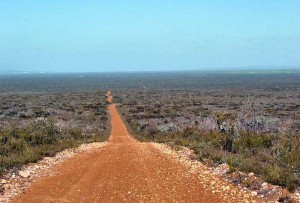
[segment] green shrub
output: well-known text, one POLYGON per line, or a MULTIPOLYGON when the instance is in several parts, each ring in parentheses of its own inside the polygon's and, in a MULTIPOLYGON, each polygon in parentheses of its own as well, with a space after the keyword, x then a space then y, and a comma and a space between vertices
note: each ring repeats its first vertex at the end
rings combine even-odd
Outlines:
POLYGON ((50 122, 38 122, 40 123, 35 123, 25 128, 20 129, 16 128, 0 132, 0 174, 11 168, 18 168, 27 163, 34 162, 39 160, 45 156, 54 156, 58 152, 63 150, 67 148, 71 148, 76 147, 80 144, 86 142, 103 141, 107 139, 107 133, 101 135, 97 132, 90 134, 85 134, 76 128, 61 132, 50 122))
POLYGON ((173 147, 182 146, 188 147, 195 151, 196 154, 201 161, 206 161, 211 160, 217 164, 226 162, 229 166, 231 171, 240 170, 246 172, 253 172, 259 175, 261 175, 262 179, 271 183, 283 186, 291 190, 300 185, 300 137, 296 135, 290 135, 263 133, 259 133, 243 131, 237 133, 237 135, 230 135, 213 131, 207 131, 196 129, 189 129, 182 132, 170 133, 151 132, 145 131, 139 131, 137 126, 131 125, 130 129, 133 133, 135 137, 141 141, 151 141, 163 143, 167 143, 173 147), (225 147, 228 141, 232 141, 232 151, 228 151, 225 147))

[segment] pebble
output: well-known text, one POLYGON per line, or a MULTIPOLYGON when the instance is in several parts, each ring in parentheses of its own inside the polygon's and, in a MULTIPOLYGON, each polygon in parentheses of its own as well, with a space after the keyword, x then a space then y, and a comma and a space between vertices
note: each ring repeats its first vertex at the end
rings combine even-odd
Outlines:
POLYGON ((24 178, 28 178, 30 176, 30 172, 23 171, 19 171, 19 175, 24 178))
POLYGON ((254 173, 252 172, 248 174, 249 177, 254 176, 254 173))
POLYGON ((253 196, 257 196, 258 193, 255 191, 251 191, 251 195, 253 196))

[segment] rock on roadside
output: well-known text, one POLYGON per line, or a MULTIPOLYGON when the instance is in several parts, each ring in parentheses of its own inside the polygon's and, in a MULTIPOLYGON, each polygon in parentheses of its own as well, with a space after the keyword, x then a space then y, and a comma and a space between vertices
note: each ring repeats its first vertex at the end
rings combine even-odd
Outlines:
POLYGON ((19 175, 24 178, 28 178, 30 176, 30 172, 24 171, 19 171, 19 175))

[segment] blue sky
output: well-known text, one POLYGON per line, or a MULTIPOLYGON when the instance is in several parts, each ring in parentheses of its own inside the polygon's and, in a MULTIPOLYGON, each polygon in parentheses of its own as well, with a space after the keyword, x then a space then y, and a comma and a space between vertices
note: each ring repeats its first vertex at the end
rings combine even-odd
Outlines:
POLYGON ((93 0, 86 1, 72 0, 0 0, 0 70, 40 71, 87 72, 102 71, 173 70, 182 70, 244 66, 300 66, 300 0, 295 0, 186 0, 113 0, 109 1, 93 0))

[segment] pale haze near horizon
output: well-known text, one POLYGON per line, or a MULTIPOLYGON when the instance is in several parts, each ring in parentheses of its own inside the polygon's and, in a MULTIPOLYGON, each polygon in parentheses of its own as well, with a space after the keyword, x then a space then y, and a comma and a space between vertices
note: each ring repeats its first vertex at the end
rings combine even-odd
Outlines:
POLYGON ((29 71, 81 72, 122 71, 148 71, 189 70, 246 66, 300 66, 300 0, 246 0, 242 1, 234 0, 198 1, 200 0, 182 1, 175 0, 157 1, 85 1, 47 0, 43 1, 33 0, 20 1, 12 0, 1 0, 0 7, 0 70, 29 71))

